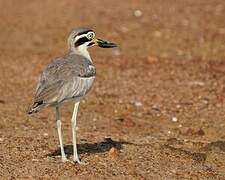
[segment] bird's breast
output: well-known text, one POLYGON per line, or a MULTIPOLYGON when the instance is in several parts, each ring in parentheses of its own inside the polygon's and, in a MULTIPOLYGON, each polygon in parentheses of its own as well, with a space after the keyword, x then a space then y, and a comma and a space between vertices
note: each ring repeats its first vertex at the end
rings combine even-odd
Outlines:
POLYGON ((80 77, 77 79, 73 89, 74 91, 74 95, 75 97, 78 96, 80 97, 86 95, 90 90, 93 84, 95 77, 95 76, 91 77, 85 78, 80 77))

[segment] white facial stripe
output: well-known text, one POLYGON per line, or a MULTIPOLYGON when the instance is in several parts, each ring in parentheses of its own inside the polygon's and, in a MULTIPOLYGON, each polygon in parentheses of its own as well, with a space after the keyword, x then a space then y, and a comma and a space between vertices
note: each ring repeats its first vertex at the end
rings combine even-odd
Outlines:
POLYGON ((95 33, 93 32, 88 32, 87 34, 83 34, 78 36, 75 38, 75 42, 79 39, 85 37, 86 37, 91 40, 92 39, 95 37, 95 33), (92 38, 91 39, 87 36, 90 36, 91 33, 92 38))

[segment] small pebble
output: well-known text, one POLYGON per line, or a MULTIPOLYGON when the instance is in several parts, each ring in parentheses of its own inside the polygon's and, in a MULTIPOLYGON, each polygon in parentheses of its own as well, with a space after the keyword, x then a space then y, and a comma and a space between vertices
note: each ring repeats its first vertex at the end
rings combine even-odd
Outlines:
POLYGON ((196 131, 196 134, 200 136, 204 136, 205 134, 205 133, 202 129, 198 129, 200 130, 196 131))
POLYGON ((173 122, 177 122, 179 120, 175 117, 173 117, 172 120, 173 122))
POLYGON ((157 111, 160 111, 159 107, 155 104, 152 106, 152 110, 153 109, 157 111))
POLYGON ((155 63, 158 62, 158 58, 152 56, 148 56, 147 58, 147 62, 151 64, 151 63, 155 63))
POLYGON ((162 35, 163 34, 159 31, 156 31, 155 30, 154 35, 156 38, 160 38, 162 35))
POLYGON ((120 56, 121 55, 121 51, 119 49, 115 49, 113 52, 114 55, 116 56, 120 56))
POLYGON ((178 104, 176 106, 177 109, 181 108, 181 106, 182 105, 178 104))
POLYGON ((179 56, 183 56, 184 55, 184 51, 179 49, 177 51, 177 55, 179 56))
POLYGON ((2 138, 0 138, 0 142, 3 142, 4 139, 2 138))
POLYGON ((208 100, 204 99, 203 102, 204 104, 208 104, 208 100))
POLYGON ((191 85, 195 86, 193 85, 200 86, 204 86, 206 84, 204 82, 200 81, 191 81, 190 80, 189 85, 193 86, 191 85))
POLYGON ((109 155, 114 158, 118 156, 119 152, 118 149, 117 149, 114 147, 112 147, 109 151, 109 155))
POLYGON ((137 107, 139 107, 143 105, 141 102, 136 101, 135 103, 134 101, 134 105, 137 107))
POLYGON ((38 162, 40 160, 36 159, 32 159, 33 162, 38 162))
POLYGON ((129 31, 129 29, 127 27, 123 26, 122 25, 121 30, 124 34, 125 33, 129 31))
POLYGON ((178 172, 174 169, 173 169, 170 171, 174 174, 176 174, 178 172))
POLYGON ((46 133, 42 134, 46 137, 48 136, 48 133, 46 133))
POLYGON ((137 10, 134 11, 134 16, 137 17, 141 17, 143 13, 142 12, 142 11, 137 9, 137 10))

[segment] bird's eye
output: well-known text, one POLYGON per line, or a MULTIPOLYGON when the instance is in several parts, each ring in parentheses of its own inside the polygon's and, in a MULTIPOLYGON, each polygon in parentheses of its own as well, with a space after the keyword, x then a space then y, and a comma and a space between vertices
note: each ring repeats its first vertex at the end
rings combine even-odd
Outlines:
POLYGON ((90 41, 91 40, 94 38, 95 34, 93 32, 89 32, 87 35, 87 37, 90 41))

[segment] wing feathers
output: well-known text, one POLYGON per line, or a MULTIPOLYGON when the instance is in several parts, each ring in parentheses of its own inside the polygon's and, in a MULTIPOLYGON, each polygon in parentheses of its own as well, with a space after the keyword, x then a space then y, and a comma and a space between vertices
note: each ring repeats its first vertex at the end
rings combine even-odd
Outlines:
POLYGON ((91 61, 82 56, 73 54, 69 54, 63 58, 58 58, 52 63, 48 65, 42 73, 40 77, 36 91, 36 96, 35 94, 34 102, 29 113, 37 111, 43 107, 59 103, 66 99, 72 98, 78 96, 83 96, 90 88, 93 81, 90 81, 90 79, 94 79, 96 73, 95 68, 91 61))

